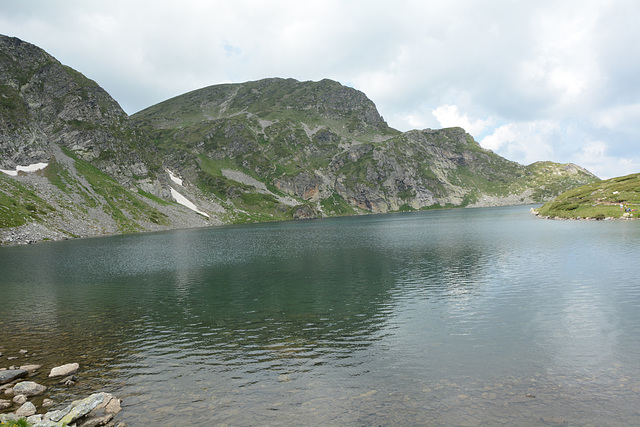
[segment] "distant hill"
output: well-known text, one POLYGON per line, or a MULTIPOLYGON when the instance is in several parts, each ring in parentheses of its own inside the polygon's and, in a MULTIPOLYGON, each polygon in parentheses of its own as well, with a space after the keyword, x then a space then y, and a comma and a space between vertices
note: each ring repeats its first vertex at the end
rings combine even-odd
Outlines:
POLYGON ((11 243, 244 222, 268 221, 437 208, 531 203, 548 200, 570 188, 598 179, 578 165, 540 162, 525 167, 486 150, 461 128, 401 132, 389 127, 366 94, 334 81, 305 82, 276 78, 238 84, 217 85, 193 91, 158 104, 129 117, 106 91, 93 81, 60 62, 41 49, 18 39, 0 35, 0 243, 11 243))
POLYGON ((629 175, 596 182, 566 191, 553 200, 546 203, 536 211, 540 216, 554 218, 589 219, 622 218, 640 218, 640 174, 629 175))

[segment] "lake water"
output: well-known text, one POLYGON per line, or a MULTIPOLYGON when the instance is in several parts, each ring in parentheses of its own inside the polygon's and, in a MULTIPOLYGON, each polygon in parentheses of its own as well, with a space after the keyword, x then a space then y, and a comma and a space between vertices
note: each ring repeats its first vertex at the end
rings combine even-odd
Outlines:
POLYGON ((536 218, 523 206, 517 207, 436 211, 224 227, 44 243, 38 245, 0 248, 0 367, 14 363, 81 364, 78 386, 67 388, 47 382, 57 399, 72 398, 103 389, 124 399, 121 418, 131 425, 546 425, 640 425, 640 221, 553 221, 536 218), (4 360, 23 348, 37 354, 10 362, 4 360))

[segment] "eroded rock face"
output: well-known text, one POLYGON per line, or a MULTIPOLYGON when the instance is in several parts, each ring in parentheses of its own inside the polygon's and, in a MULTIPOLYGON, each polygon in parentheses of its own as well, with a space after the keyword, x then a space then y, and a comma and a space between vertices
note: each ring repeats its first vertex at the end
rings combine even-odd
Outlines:
MULTIPOLYGON (((7 200, 28 208, 24 215, 17 216, 0 228, 0 244, 25 244, 47 239, 55 240, 136 231, 142 231, 209 226, 219 222, 214 217, 210 220, 166 201, 172 201, 168 177, 155 147, 144 134, 133 127, 127 115, 113 98, 97 84, 71 68, 63 65, 41 49, 19 39, 0 35, 0 160, 0 169, 10 173, 0 173, 0 192, 8 196, 7 200), (47 165, 35 171, 24 166, 47 165)), ((12 206, 5 201, 0 207, 11 210, 12 206)))
POLYGON ((40 162, 49 162, 52 156, 51 143, 71 150, 84 159, 93 161, 98 168, 110 174, 121 183, 130 186, 140 177, 155 176, 154 167, 160 165, 154 147, 146 140, 134 134, 127 115, 113 98, 97 84, 71 68, 63 65, 42 49, 16 38, 0 36, 0 85, 4 101, 0 109, 0 169, 14 169, 18 165, 28 165, 40 162))
POLYGON ((293 217, 295 219, 310 219, 317 218, 318 214, 312 209, 308 206, 301 206, 295 210, 293 217))

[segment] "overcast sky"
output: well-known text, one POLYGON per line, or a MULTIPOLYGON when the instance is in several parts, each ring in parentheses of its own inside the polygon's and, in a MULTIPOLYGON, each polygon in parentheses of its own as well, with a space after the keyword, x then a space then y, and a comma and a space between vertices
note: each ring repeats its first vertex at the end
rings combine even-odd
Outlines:
POLYGON ((577 163, 604 179, 640 171, 640 0, 573 1, 463 0, 253 0, 174 1, 154 0, 0 0, 0 33, 31 42, 103 86, 129 114, 174 96, 209 85, 279 77, 318 81, 326 77, 363 91, 375 104, 390 126, 400 130, 462 126, 483 146, 524 165, 540 160, 577 163))

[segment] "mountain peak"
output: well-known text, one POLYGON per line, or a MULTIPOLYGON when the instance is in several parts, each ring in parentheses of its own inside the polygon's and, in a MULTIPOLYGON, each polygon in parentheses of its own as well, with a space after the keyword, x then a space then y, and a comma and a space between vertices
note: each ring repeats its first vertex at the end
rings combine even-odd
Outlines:
POLYGON ((186 93, 150 107, 134 115, 136 120, 152 116, 157 119, 161 117, 166 120, 192 122, 229 117, 240 114, 251 114, 266 120, 288 118, 308 122, 316 122, 324 120, 349 121, 355 131, 362 132, 369 128, 383 130, 389 128, 378 112, 374 103, 362 92, 329 79, 324 79, 317 82, 278 78, 267 78, 251 82, 215 85, 186 93))

